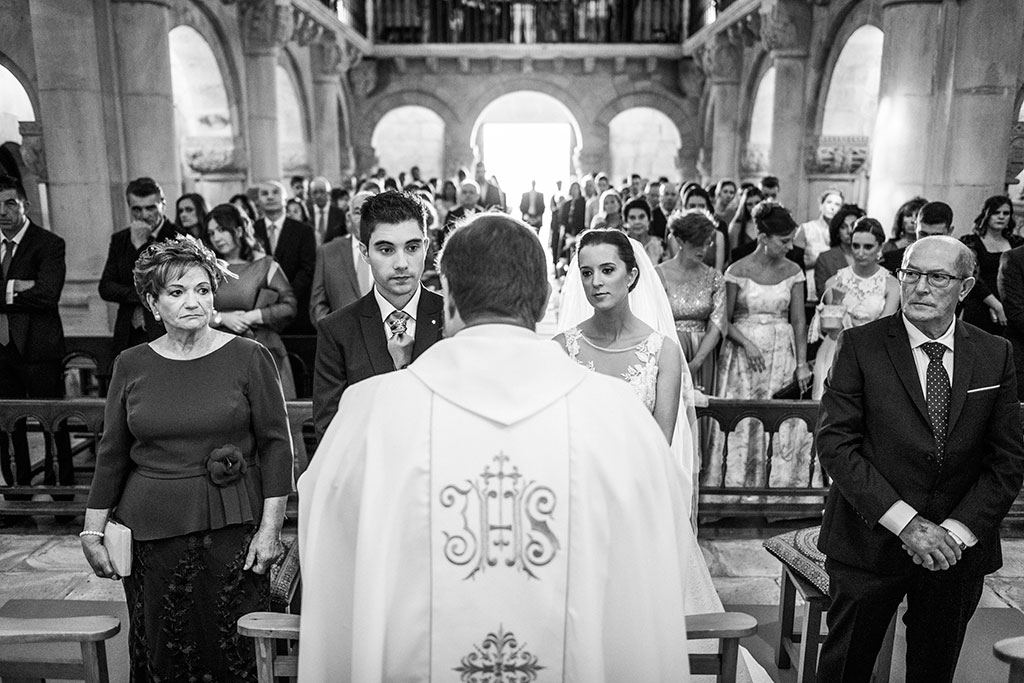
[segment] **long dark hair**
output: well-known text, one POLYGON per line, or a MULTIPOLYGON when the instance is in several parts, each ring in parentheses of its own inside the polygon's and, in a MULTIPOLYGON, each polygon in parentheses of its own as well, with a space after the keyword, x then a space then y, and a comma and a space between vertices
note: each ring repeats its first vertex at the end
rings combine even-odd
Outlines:
MULTIPOLYGON (((239 258, 245 261, 253 261, 256 255, 262 253, 255 238, 252 223, 244 213, 232 204, 227 203, 216 206, 208 213, 207 223, 213 222, 221 229, 232 233, 239 247, 239 258)), ((206 243, 212 249, 207 232, 206 243)))
POLYGON ((1014 207, 1011 199, 1005 195, 995 195, 986 199, 979 215, 975 218, 973 230, 977 235, 982 236, 986 233, 989 221, 997 209, 1005 205, 1010 207, 1010 217, 1006 228, 1003 229, 1002 236, 1009 241, 1014 234, 1016 227, 1013 211, 1014 207))
POLYGON ((578 255, 586 247, 602 244, 606 244, 615 247, 619 258, 623 261, 628 272, 636 269, 637 276, 629 287, 629 291, 633 290, 639 282, 639 269, 633 249, 628 237, 618 229, 590 229, 582 234, 579 244, 578 255))
POLYGON ((905 235, 904 220, 909 214, 915 218, 920 210, 928 201, 924 198, 919 196, 915 196, 900 206, 895 215, 891 234, 893 240, 899 240, 905 235))
POLYGON ((198 234, 192 235, 202 241, 206 235, 207 206, 204 197, 197 193, 187 193, 178 198, 175 204, 175 226, 178 233, 183 234, 191 234, 188 229, 181 224, 179 207, 183 200, 187 200, 191 201, 196 211, 198 234))
POLYGON ((840 245, 840 231, 845 222, 846 218, 852 216, 858 219, 866 215, 863 209, 855 204, 843 204, 830 221, 829 224, 830 246, 835 247, 840 245))

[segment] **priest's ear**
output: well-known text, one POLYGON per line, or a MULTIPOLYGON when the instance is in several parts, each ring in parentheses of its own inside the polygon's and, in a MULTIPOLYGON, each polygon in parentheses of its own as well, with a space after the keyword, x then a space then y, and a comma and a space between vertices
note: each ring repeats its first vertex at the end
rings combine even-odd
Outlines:
POLYGON ((444 333, 446 338, 450 338, 466 326, 455 305, 454 299, 450 292, 447 278, 442 274, 440 278, 442 290, 442 294, 444 298, 444 333))

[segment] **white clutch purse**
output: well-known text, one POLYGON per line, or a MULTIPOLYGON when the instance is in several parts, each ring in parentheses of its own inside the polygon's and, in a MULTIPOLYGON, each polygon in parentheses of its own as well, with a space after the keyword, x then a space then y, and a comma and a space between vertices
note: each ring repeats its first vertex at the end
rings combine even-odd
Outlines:
POLYGON ((121 577, 130 575, 132 567, 132 530, 116 521, 107 521, 104 531, 104 544, 116 574, 121 577))

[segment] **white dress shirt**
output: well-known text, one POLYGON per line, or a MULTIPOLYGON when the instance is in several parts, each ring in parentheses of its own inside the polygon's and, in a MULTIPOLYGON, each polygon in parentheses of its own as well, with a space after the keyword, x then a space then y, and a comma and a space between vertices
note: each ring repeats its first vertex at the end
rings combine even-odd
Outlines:
MULTIPOLYGON (((402 310, 410 317, 406 322, 406 334, 414 338, 416 330, 416 315, 422 289, 422 287, 418 286, 413 296, 402 310)), ((391 313, 398 309, 385 298, 375 285, 373 288, 374 295, 380 309, 382 323, 384 327, 386 339, 390 339, 394 336, 386 320, 391 313)))
MULTIPOLYGON (((943 355, 943 365, 949 378, 953 377, 955 319, 941 336, 935 339, 929 338, 909 321, 905 316, 901 316, 906 329, 923 395, 927 396, 926 381, 927 368, 930 361, 927 353, 922 349, 924 343, 937 342, 947 347, 949 351, 943 355)), ((879 521, 882 526, 898 536, 918 512, 904 500, 899 500, 891 506, 879 521)), ((948 530, 955 540, 965 543, 969 548, 977 543, 977 538, 965 525, 956 520, 948 518, 939 524, 948 530)))
MULTIPOLYGON (((7 256, 6 251, 7 248, 11 249, 10 257, 12 261, 18 246, 23 239, 29 225, 29 221, 25 217, 21 229, 10 240, 13 244, 9 248, 3 240, 9 239, 5 237, 0 240, 0 263, 7 256)), ((12 306, 14 297, 14 279, 12 278, 7 280, 5 291, 5 303, 12 306)))
POLYGON ((268 217, 266 220, 267 233, 270 246, 271 256, 275 253, 278 241, 285 221, 286 216, 283 212, 280 217, 275 221, 271 221, 268 217))

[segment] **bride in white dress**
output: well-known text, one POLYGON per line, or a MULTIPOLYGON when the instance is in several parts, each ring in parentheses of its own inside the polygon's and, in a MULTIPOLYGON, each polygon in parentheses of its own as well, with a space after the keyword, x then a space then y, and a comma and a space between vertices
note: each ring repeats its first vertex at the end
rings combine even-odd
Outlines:
MULTIPOLYGON (((573 360, 594 371, 627 381, 650 411, 685 466, 692 469, 695 460, 693 434, 688 413, 695 415, 692 402, 692 381, 687 388, 689 374, 676 338, 674 322, 666 295, 643 247, 617 230, 589 230, 581 239, 563 285, 558 324, 564 331, 554 338, 573 360), (667 332, 660 330, 666 323, 651 314, 663 308, 667 314, 667 332), (585 314, 580 315, 580 302, 586 304, 585 314)), ((721 612, 724 608, 714 586, 695 535, 691 534, 686 599, 686 614, 721 612)), ((767 672, 742 648, 738 681, 771 681, 767 672)), ((715 651, 716 643, 690 643, 691 651, 715 651)))

